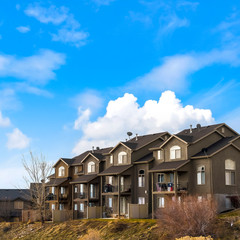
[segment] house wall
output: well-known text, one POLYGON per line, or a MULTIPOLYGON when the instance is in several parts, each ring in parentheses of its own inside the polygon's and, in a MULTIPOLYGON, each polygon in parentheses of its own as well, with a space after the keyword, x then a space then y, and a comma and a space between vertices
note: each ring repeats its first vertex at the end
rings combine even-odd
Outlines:
POLYGON ((71 173, 67 165, 67 163, 66 165, 63 161, 59 161, 55 168, 55 174, 56 178, 61 178, 70 176, 71 173), (65 169, 65 175, 63 176, 59 176, 59 169, 62 165, 65 169))
POLYGON ((131 150, 124 146, 120 144, 112 153, 113 157, 113 161, 114 165, 119 165, 118 163, 118 154, 123 151, 124 152, 128 153, 127 154, 127 163, 125 164, 120 164, 120 165, 124 165, 131 164, 131 150))
POLYGON ((99 161, 95 158, 90 155, 83 163, 84 169, 84 174, 98 174, 99 172, 99 161), (88 173, 88 163, 90 162, 94 162, 95 164, 95 172, 91 173, 88 173))
POLYGON ((239 149, 240 147, 240 138, 236 139, 234 142, 233 140, 233 144, 237 146, 239 149))
POLYGON ((217 128, 218 131, 226 137, 236 136, 237 134, 227 127, 226 126, 222 126, 222 127, 217 128))

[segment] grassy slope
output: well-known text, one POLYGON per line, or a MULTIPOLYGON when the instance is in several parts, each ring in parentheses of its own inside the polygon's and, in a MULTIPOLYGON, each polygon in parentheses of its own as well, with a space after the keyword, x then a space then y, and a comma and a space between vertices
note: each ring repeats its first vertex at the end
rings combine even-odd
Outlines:
POLYGON ((99 231, 103 239, 125 239, 123 240, 132 239, 158 239, 156 234, 157 230, 156 220, 105 220, 100 219, 96 220, 93 220, 78 220, 70 221, 62 223, 45 223, 43 226, 39 223, 30 224, 16 223, 0 223, 0 239, 5 239, 9 240, 12 239, 37 240, 41 239, 52 240, 58 239, 59 240, 64 240, 79 239, 86 234, 88 229, 95 229, 99 231))
MULTIPOLYGON (((86 236, 88 230, 91 229, 97 230, 100 234, 102 238, 107 240, 122 239, 126 240, 128 239, 135 240, 146 239, 153 240, 158 239, 157 234, 157 230, 158 228, 156 220, 132 220, 118 220, 96 219, 90 220, 77 220, 60 223, 46 223, 42 226, 41 223, 28 224, 18 223, 0 223, 0 239, 3 240, 19 239, 26 240, 39 240, 43 239, 50 240, 79 240, 81 237, 86 236)), ((220 224, 218 228, 224 233, 221 239, 240 239, 240 210, 239 210, 219 215, 219 220, 220 224)))

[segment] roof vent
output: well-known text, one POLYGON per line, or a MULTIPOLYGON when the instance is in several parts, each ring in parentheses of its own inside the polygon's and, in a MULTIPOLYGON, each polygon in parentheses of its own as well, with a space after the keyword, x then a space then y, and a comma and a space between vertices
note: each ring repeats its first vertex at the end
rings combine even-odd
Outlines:
POLYGON ((94 146, 92 146, 92 153, 94 153, 94 146))
POLYGON ((138 134, 136 134, 136 142, 138 139, 138 134))
POLYGON ((199 131, 201 129, 201 125, 199 124, 197 124, 196 127, 199 131))
POLYGON ((190 133, 192 133, 192 125, 190 125, 190 133))
POLYGON ((100 147, 96 147, 96 150, 100 150, 100 147))

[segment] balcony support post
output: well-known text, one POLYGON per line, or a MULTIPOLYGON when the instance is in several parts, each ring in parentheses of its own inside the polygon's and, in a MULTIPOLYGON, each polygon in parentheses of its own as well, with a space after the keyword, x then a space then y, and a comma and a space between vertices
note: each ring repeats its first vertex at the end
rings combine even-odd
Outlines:
POLYGON ((154 197, 153 192, 154 188, 153 187, 154 182, 153 179, 154 181, 153 177, 154 173, 152 171, 151 176, 151 184, 152 190, 151 188, 152 192, 151 190, 152 194, 151 193, 152 197, 152 219, 154 219, 154 197))
POLYGON ((118 218, 120 218, 120 175, 118 175, 118 218))
POLYGON ((75 190, 75 186, 76 185, 72 184, 72 219, 74 219, 74 211, 75 205, 74 204, 75 190))
POLYGON ((177 196, 177 181, 178 183, 177 178, 177 171, 174 171, 174 189, 175 199, 177 196))
POLYGON ((100 199, 101 213, 101 217, 103 217, 103 203, 102 205, 103 201, 102 196, 103 188, 103 184, 102 175, 100 178, 100 187, 99 185, 100 191, 100 199))

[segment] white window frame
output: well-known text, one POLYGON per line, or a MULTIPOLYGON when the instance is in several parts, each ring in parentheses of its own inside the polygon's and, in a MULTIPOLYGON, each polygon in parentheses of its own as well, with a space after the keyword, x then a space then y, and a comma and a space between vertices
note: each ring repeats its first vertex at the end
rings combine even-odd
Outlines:
POLYGON ((157 198, 158 204, 158 208, 164 208, 165 206, 165 198, 163 197, 159 197, 157 198))
POLYGON ((52 210, 55 210, 55 206, 56 208, 55 204, 52 204, 51 207, 52 210))
POLYGON ((90 198, 96 198, 96 185, 94 184, 90 184, 90 198))
POLYGON ((66 167, 63 166, 59 167, 58 172, 58 176, 61 177, 65 176, 65 168, 66 167))
POLYGON ((96 170, 96 164, 92 161, 88 163, 88 173, 94 173, 96 170))
POLYGON ((109 160, 110 164, 113 164, 113 155, 110 155, 110 162, 109 160))
POLYGON ((60 193, 63 194, 61 195, 66 194, 66 188, 64 187, 60 187, 60 193))
POLYGON ((197 170, 197 185, 205 185, 206 181, 206 174, 205 167, 206 166, 202 165, 198 167, 197 170))
POLYGON ((145 197, 138 197, 138 204, 145 204, 145 197))
POLYGON ((163 156, 163 150, 158 150, 157 153, 157 159, 159 160, 163 158, 162 154, 163 156))
POLYGON ((78 192, 78 188, 76 184, 74 187, 74 193, 77 193, 78 192))
POLYGON ((111 185, 113 185, 113 176, 109 176, 108 179, 108 183, 111 185))
POLYGON ((113 204, 112 199, 113 201, 112 197, 109 197, 108 200, 108 207, 111 208, 113 207, 113 204))
POLYGON ((78 173, 78 166, 75 166, 74 169, 74 174, 77 175, 78 173))
POLYGON ((236 183, 236 163, 235 161, 230 159, 226 159, 225 162, 225 185, 229 186, 237 184, 236 183))
POLYGON ((164 179, 165 177, 163 173, 159 173, 157 176, 157 179, 158 183, 164 183, 164 179), (163 177, 158 177, 161 176, 163 177), (160 181, 159 182, 159 180, 160 180, 160 181))
POLYGON ((64 204, 60 203, 59 206, 59 210, 62 210, 60 211, 64 210, 64 204))
POLYGON ((127 162, 127 153, 123 151, 119 153, 118 156, 118 164, 126 164, 127 162))
POLYGON ((170 148, 170 159, 180 159, 181 157, 181 147, 177 145, 176 145, 170 148))
POLYGON ((54 196, 55 194, 55 187, 53 185, 51 188, 51 192, 54 196))
POLYGON ((141 169, 140 171, 139 169, 138 180, 138 187, 145 187, 145 170, 141 169), (139 173, 142 171, 143 171, 143 173, 139 173))
POLYGON ((79 210, 80 212, 84 212, 84 203, 80 203, 80 205, 78 206, 80 206, 79 210))
POLYGON ((84 184, 80 184, 79 189, 80 194, 83 194, 84 192, 84 184))
POLYGON ((78 209, 78 204, 76 202, 74 205, 74 210, 77 211, 78 209))

